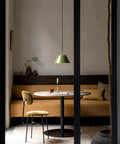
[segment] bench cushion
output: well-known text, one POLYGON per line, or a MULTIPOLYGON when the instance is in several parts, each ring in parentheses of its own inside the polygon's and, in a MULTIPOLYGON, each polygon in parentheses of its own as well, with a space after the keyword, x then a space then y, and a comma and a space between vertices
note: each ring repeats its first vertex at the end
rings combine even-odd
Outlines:
MULTIPOLYGON (((102 101, 90 100, 81 100, 80 102, 81 106, 80 107, 80 111, 81 117, 98 117, 102 116, 103 117, 110 116, 109 105, 109 100, 102 101)), ((27 111, 36 110, 41 110, 48 111, 49 113, 48 117, 60 117, 60 101, 59 99, 43 100, 35 100, 37 99, 33 100, 33 104, 31 105, 26 105, 25 108, 25 114, 27 111)), ((13 117, 22 117, 22 110, 23 106, 22 104, 22 100, 14 100, 11 102, 10 109, 11 109, 10 116, 13 117)), ((65 117, 74 117, 74 100, 72 99, 65 99, 64 102, 64 113, 65 117)))

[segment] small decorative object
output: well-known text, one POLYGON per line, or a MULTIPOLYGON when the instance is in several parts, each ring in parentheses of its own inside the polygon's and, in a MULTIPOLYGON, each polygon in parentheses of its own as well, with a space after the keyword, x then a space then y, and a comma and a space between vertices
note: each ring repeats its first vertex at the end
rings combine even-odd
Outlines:
POLYGON ((26 72, 27 77, 28 76, 32 75, 32 71, 30 67, 27 67, 26 72))
POLYGON ((100 130, 92 139, 92 140, 91 144, 112 144, 112 137, 111 130, 107 129, 106 130, 104 129, 105 130, 100 130))
POLYGON ((58 90, 59 78, 58 77, 56 78, 57 90, 56 90, 58 93, 58 90))
POLYGON ((33 75, 36 76, 38 75, 37 71, 33 71, 33 75))
POLYGON ((54 92, 54 89, 50 89, 49 92, 52 93, 54 92))
POLYGON ((10 49, 12 52, 13 44, 13 37, 14 33, 13 30, 10 30, 10 49))

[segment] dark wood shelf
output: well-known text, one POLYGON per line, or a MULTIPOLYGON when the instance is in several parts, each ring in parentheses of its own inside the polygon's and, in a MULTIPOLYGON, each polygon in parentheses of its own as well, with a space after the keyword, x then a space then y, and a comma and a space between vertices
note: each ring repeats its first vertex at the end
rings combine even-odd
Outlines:
MULTIPOLYGON (((59 80, 59 84, 61 85, 65 85, 69 84, 70 85, 74 84, 74 76, 72 75, 63 75, 59 76, 55 75, 49 75, 33 76, 17 75, 15 75, 13 80, 13 84, 16 85, 52 85, 56 84, 56 79, 58 76, 59 80)), ((104 83, 108 83, 108 75, 82 75, 81 74, 80 79, 81 84, 88 84, 90 85, 99 83, 97 82, 99 81, 104 83)))

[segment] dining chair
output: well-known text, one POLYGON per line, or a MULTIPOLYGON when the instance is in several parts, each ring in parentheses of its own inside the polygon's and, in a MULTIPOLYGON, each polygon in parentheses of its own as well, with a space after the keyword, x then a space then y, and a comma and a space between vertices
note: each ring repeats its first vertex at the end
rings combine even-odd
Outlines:
MULTIPOLYGON (((31 137, 32 139, 33 129, 33 123, 36 123, 34 122, 33 121, 33 117, 36 116, 40 116, 42 120, 42 124, 41 122, 42 126, 43 132, 43 143, 45 143, 44 132, 44 124, 46 124, 47 126, 47 132, 48 132, 48 129, 47 116, 49 113, 48 111, 37 110, 33 110, 31 111, 27 111, 26 114, 27 117, 26 130, 25 142, 27 142, 27 138, 28 128, 28 121, 30 116, 31 118, 31 137), (44 115, 46 117, 46 121, 44 123, 44 115)), ((25 124, 23 121, 24 115, 25 104, 30 105, 34 102, 33 101, 32 94, 28 91, 23 91, 21 92, 22 94, 23 102, 23 106, 22 119, 22 123, 25 124)), ((48 140, 49 138, 49 133, 46 134, 48 135, 48 140)))

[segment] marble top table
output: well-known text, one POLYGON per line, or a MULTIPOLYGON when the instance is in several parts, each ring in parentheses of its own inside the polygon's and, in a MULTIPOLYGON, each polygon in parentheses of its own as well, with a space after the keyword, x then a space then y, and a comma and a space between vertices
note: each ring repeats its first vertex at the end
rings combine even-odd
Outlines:
MULTIPOLYGON (((50 97, 48 96, 52 97, 57 96, 61 98, 61 123, 60 121, 61 125, 61 128, 59 129, 53 129, 48 131, 50 132, 47 132, 46 130, 45 134, 47 135, 49 133, 49 136, 60 137, 70 137, 74 135, 73 132, 73 130, 69 129, 64 129, 64 97, 70 96, 74 96, 74 91, 55 91, 51 93, 48 91, 41 91, 39 92, 34 92, 34 95, 37 96, 50 97)), ((80 91, 80 96, 91 95, 89 94, 91 93, 87 92, 80 91)))
MULTIPOLYGON (((34 95, 39 96, 43 96, 43 97, 47 96, 45 97, 52 96, 53 98, 53 96, 57 97, 55 96, 74 96, 74 92, 72 91, 57 91, 59 92, 55 91, 51 93, 48 91, 42 91, 40 92, 34 92, 34 95)), ((80 96, 90 95, 89 94, 91 93, 87 92, 80 91, 80 96)))

